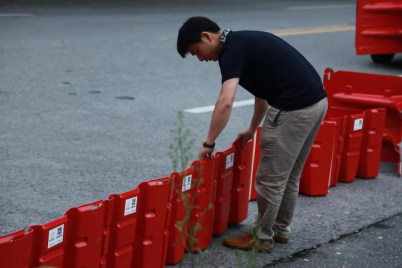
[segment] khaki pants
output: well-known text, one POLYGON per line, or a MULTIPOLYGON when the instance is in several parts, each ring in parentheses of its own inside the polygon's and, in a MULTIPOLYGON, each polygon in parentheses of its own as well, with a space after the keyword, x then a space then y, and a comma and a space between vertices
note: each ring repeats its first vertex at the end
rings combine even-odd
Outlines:
POLYGON ((292 111, 281 111, 271 106, 268 110, 263 125, 260 140, 261 156, 255 182, 255 188, 257 195, 257 199, 259 218, 254 224, 253 230, 256 236, 265 244, 269 246, 273 244, 273 239, 274 231, 277 231, 280 236, 288 238, 290 234, 290 230, 289 226, 291 222, 296 204, 296 199, 298 195, 300 176, 319 127, 326 113, 328 105, 326 97, 315 104, 303 109, 292 111))

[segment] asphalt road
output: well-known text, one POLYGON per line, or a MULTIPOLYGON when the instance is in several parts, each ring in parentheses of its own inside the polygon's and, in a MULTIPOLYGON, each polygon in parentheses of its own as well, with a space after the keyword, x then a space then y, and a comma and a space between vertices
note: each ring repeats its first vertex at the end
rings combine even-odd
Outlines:
MULTIPOLYGON (((397 55, 390 65, 375 65, 368 56, 355 56, 353 30, 327 32, 326 27, 337 25, 353 25, 355 21, 355 1, 160 1, 156 2, 138 1, 105 2, 101 1, 44 3, 14 0, 0 3, 0 236, 60 217, 68 208, 108 198, 109 194, 125 192, 136 187, 139 182, 170 175, 172 167, 167 151, 172 140, 178 111, 201 106, 213 105, 219 93, 220 73, 217 63, 200 63, 193 56, 182 60, 176 51, 177 30, 188 17, 196 15, 207 16, 217 21, 221 27, 234 30, 253 29, 274 32, 281 29, 296 29, 292 35, 282 37, 303 53, 322 76, 325 68, 395 75, 402 75, 402 54, 397 55), (304 34, 298 30, 324 27, 320 33, 304 34)), ((350 184, 338 184, 327 197, 315 198, 301 196, 293 225, 292 243, 276 246, 273 254, 258 256, 259 264, 275 263, 282 258, 326 243, 330 240, 366 227, 402 212, 402 180, 396 177, 396 165, 383 164, 377 180, 358 180, 350 184)), ((240 130, 248 126, 252 113, 252 105, 234 109, 229 123, 217 142, 217 151, 228 148, 240 130)), ((195 159, 198 146, 207 134, 211 112, 197 114, 185 113, 185 122, 196 142, 193 149, 195 159)), ((216 237, 209 250, 212 267, 236 267, 237 261, 234 252, 221 246, 223 237, 216 237)), ((245 223, 230 227, 225 236, 232 236, 244 232, 255 216, 256 202, 250 202, 250 215, 245 223)), ((235 100, 245 100, 253 97, 243 89, 239 89, 235 100)), ((362 256, 363 267, 370 267, 370 259, 362 256)), ((385 249, 379 258, 391 253, 385 249)), ((401 259, 402 253, 393 251, 397 256, 401 259)))

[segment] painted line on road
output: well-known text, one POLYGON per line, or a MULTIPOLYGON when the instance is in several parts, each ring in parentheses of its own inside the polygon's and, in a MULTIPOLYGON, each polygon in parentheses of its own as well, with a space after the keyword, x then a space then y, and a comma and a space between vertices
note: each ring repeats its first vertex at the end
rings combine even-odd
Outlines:
MULTIPOLYGON (((194 108, 184 110, 184 112, 192 113, 197 114, 201 113, 210 112, 214 110, 215 105, 209 105, 211 106, 206 106, 194 108)), ((251 105, 254 105, 255 98, 246 100, 238 101, 237 101, 233 103, 233 108, 235 107, 239 107, 251 105)))
POLYGON ((285 29, 281 29, 269 31, 268 32, 272 33, 278 36, 289 36, 296 35, 313 34, 324 33, 337 32, 350 31, 354 31, 355 29, 355 25, 350 24, 346 24, 344 25, 337 25, 320 27, 308 28, 303 28, 285 29))
POLYGON ((27 17, 34 16, 34 14, 27 13, 23 14, 25 13, 0 13, 0 17, 27 17))
POLYGON ((340 4, 338 5, 321 5, 303 6, 296 6, 288 7, 288 10, 307 10, 324 9, 332 9, 349 8, 354 8, 357 6, 354 4, 340 4))

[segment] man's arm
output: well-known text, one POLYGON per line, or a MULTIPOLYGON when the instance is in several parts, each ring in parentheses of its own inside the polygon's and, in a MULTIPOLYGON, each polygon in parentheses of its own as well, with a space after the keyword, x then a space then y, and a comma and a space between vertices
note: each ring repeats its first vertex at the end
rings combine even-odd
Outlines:
POLYGON ((221 90, 220 95, 217 101, 212 115, 210 127, 207 138, 207 144, 213 144, 226 125, 230 117, 235 96, 237 88, 239 82, 239 78, 233 78, 223 82, 221 90))
POLYGON ((260 99, 262 98, 255 97, 254 113, 253 114, 251 122, 249 128, 244 130, 240 132, 239 133, 236 139, 241 139, 243 147, 245 147, 248 141, 253 138, 254 134, 265 115, 267 111, 268 107, 268 102, 264 99, 260 99))
POLYGON ((255 100, 254 111, 250 126, 249 128, 253 131, 253 134, 255 132, 263 119, 267 111, 268 107, 268 102, 264 99, 260 99, 262 98, 255 97, 255 100))
MULTIPOLYGON (((222 131, 226 125, 230 117, 231 112, 237 88, 239 82, 239 78, 233 78, 223 82, 221 90, 220 95, 217 101, 212 115, 211 122, 207 138, 206 139, 207 144, 214 144, 219 135, 222 131)), ((201 158, 211 154, 214 150, 201 146, 199 150, 199 154, 201 158)))

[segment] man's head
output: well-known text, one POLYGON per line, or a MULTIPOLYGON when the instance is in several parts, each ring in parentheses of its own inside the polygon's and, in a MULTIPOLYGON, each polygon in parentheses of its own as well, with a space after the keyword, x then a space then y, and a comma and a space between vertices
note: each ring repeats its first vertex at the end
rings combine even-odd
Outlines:
POLYGON ((221 29, 216 23, 209 19, 205 17, 191 17, 186 21, 180 29, 178 34, 177 45, 177 50, 180 55, 184 58, 187 53, 197 56, 200 61, 207 61, 211 60, 215 61, 218 59, 220 47, 220 39, 221 29))

